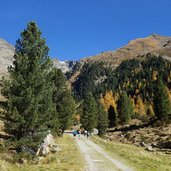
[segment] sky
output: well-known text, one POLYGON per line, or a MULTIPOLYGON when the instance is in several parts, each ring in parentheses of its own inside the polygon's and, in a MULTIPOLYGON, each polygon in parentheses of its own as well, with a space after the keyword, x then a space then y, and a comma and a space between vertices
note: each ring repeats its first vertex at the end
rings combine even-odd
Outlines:
POLYGON ((155 33, 167 36, 171 36, 171 0, 0 0, 0 38, 2 38, 13 45, 15 45, 16 41, 20 36, 20 34, 26 27, 28 22, 35 21, 42 32, 42 36, 46 39, 46 43, 50 49, 49 54, 52 58, 57 58, 61 60, 78 60, 84 57, 92 56, 105 51, 114 50, 127 44, 131 40, 136 38, 145 37, 155 33))

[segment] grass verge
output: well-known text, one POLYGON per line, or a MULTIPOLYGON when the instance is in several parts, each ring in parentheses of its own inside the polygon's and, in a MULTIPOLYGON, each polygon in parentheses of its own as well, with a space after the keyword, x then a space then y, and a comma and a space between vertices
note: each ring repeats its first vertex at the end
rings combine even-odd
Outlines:
POLYGON ((13 164, 5 160, 3 160, 3 155, 7 155, 5 154, 0 154, 0 170, 3 171, 48 171, 83 171, 84 165, 83 159, 75 143, 70 136, 66 135, 62 136, 64 137, 58 138, 56 140, 57 144, 59 144, 62 150, 61 151, 54 154, 50 154, 46 157, 41 160, 42 161, 37 164, 13 164))
POLYGON ((171 169, 171 155, 160 152, 149 152, 140 147, 137 147, 133 145, 129 145, 116 142, 110 142, 96 136, 91 139, 95 142, 95 143, 100 145, 103 148, 112 156, 124 162, 125 160, 128 164, 128 165, 132 166, 138 171, 170 171, 171 169))

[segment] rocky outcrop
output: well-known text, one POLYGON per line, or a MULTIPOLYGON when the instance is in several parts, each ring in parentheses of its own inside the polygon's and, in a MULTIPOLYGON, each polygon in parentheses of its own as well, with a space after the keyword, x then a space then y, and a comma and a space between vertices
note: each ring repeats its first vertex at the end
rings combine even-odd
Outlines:
POLYGON ((7 67, 12 64, 14 52, 15 51, 14 47, 4 40, 2 39, 0 39, 0 79, 2 76, 6 76, 7 74, 7 67))
POLYGON ((144 147, 145 147, 146 150, 150 151, 154 151, 154 148, 163 149, 163 148, 170 149, 171 149, 171 124, 168 124, 164 126, 153 126, 151 125, 143 127, 138 127, 140 126, 135 127, 135 129, 130 129, 131 125, 129 125, 129 126, 117 129, 116 128, 112 131, 108 132, 107 136, 105 137, 111 141, 116 141, 124 143, 133 144, 137 146, 144 147))
MULTIPOLYGON (((8 66, 12 65, 14 53, 15 52, 15 48, 7 42, 5 40, 1 39, 0 40, 0 79, 3 76, 7 76, 7 70, 8 66)), ((53 60, 52 58, 54 66, 62 70, 63 73, 66 73, 68 71, 72 70, 72 69, 77 62, 78 61, 69 61, 71 60, 65 61, 61 61, 56 58, 54 58, 53 60)))
POLYGON ((38 149, 36 155, 39 156, 47 156, 50 152, 55 153, 53 152, 57 152, 61 150, 59 146, 55 143, 53 136, 49 133, 44 139, 42 143, 38 149))
POLYGON ((54 61, 53 62, 54 66, 60 69, 61 69, 62 72, 65 73, 68 71, 71 71, 77 62, 78 61, 73 61, 69 60, 65 61, 61 61, 56 58, 52 60, 54 61))

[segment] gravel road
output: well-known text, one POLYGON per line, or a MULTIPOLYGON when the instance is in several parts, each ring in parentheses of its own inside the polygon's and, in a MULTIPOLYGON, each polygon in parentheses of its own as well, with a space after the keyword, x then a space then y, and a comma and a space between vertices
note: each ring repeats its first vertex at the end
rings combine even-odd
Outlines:
POLYGON ((120 161, 112 157, 99 146, 89 139, 84 138, 86 137, 81 136, 81 139, 75 138, 75 142, 77 143, 80 150, 83 155, 84 158, 86 163, 86 166, 84 171, 133 171, 133 169, 127 166, 120 161))

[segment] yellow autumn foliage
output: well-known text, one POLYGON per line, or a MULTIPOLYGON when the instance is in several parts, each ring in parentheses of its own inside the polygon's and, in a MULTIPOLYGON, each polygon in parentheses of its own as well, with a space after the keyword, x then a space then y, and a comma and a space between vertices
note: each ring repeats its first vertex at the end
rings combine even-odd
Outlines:
POLYGON ((170 84, 171 80, 171 70, 167 78, 167 80, 170 84))
POLYGON ((112 91, 109 91, 107 92, 106 93, 104 96, 101 96, 100 101, 103 105, 106 111, 109 111, 107 110, 111 107, 110 106, 114 107, 114 110, 117 111, 116 98, 114 96, 112 91))
POLYGON ((148 107, 147 111, 147 115, 150 116, 154 116, 155 115, 154 110, 152 105, 151 103, 148 107))
POLYGON ((138 94, 139 93, 139 89, 136 89, 135 92, 135 94, 138 94))
POLYGON ((152 76, 152 80, 155 81, 157 80, 157 76, 158 72, 157 71, 153 71, 152 76))
POLYGON ((137 96, 135 104, 135 112, 141 115, 145 115, 146 114, 145 107, 145 106, 140 96, 137 96))
POLYGON ((140 81, 138 84, 138 88, 139 90, 142 86, 142 83, 140 81))

